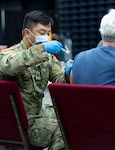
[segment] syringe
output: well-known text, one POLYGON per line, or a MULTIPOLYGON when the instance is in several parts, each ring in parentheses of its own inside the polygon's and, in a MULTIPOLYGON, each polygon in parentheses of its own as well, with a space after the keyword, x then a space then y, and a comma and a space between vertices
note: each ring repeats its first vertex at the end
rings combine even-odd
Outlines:
POLYGON ((68 49, 67 45, 63 46, 66 48, 61 48, 62 51, 68 54, 70 54, 70 50, 68 49))

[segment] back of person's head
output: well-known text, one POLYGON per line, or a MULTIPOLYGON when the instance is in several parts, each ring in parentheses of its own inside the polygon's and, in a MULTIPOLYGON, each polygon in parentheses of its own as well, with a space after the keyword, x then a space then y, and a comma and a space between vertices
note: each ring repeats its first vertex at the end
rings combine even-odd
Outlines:
POLYGON ((110 9, 108 13, 109 14, 104 15, 101 21, 100 25, 100 29, 99 30, 103 41, 108 42, 115 42, 115 9, 110 9))
POLYGON ((50 22, 52 27, 53 23, 53 19, 47 15, 46 16, 45 12, 37 10, 33 10, 35 11, 32 11, 26 14, 24 18, 23 25, 23 29, 27 28, 31 30, 31 29, 37 25, 39 23, 43 25, 48 25, 50 22))

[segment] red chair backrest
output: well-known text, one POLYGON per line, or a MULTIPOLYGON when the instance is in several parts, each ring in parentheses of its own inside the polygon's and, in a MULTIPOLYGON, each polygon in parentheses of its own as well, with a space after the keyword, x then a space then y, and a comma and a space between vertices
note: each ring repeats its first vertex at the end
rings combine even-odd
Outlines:
POLYGON ((58 83, 54 83, 48 85, 49 90, 54 104, 54 106, 56 102, 56 107, 57 107, 62 124, 64 129, 69 146, 70 149, 75 150, 115 150, 115 86, 108 86, 90 85, 68 84, 58 83))
POLYGON ((17 106, 17 109, 19 113, 20 120, 22 121, 23 129, 25 133, 26 136, 29 136, 27 135, 28 129, 28 123, 26 113, 24 107, 23 101, 17 84, 15 82, 5 81, 0 81, 0 139, 11 140, 21 141, 21 137, 20 135, 18 126, 16 120, 15 115, 13 110, 11 101, 10 97, 11 95, 13 96, 17 106))

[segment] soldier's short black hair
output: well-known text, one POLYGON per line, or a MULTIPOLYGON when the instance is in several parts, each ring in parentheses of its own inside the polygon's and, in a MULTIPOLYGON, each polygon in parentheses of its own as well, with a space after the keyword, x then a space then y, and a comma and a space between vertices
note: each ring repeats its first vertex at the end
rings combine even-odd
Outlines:
POLYGON ((52 18, 49 16, 45 14, 45 12, 37 10, 33 10, 35 11, 32 11, 26 14, 24 18, 23 25, 23 29, 28 28, 31 30, 35 25, 39 23, 43 25, 48 25, 50 22, 52 27, 53 26, 53 22, 54 23, 52 18))

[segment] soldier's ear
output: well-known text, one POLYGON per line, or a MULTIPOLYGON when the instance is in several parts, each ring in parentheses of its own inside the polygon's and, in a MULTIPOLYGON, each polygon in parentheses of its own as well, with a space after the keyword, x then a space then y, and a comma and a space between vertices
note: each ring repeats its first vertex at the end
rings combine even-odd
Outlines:
POLYGON ((29 38, 30 34, 29 30, 26 28, 22 30, 22 36, 28 38, 29 38))

